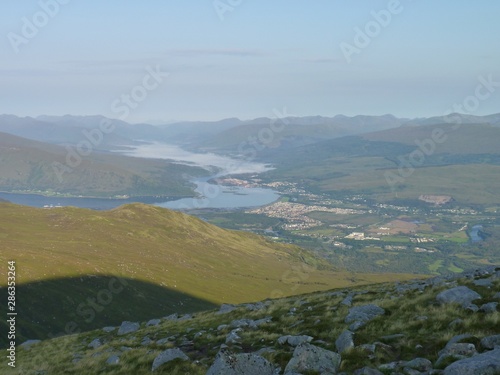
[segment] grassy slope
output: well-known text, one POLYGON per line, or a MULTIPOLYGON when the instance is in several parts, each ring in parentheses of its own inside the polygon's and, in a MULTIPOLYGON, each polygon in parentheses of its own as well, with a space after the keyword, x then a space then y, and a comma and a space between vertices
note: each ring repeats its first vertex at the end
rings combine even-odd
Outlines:
MULTIPOLYGON (((1 244, 0 265, 15 259, 17 263, 17 281, 20 286, 53 279, 46 287, 29 287, 20 306, 33 305, 32 297, 55 318, 48 331, 60 330, 72 317, 76 307, 89 296, 95 296, 103 287, 98 285, 81 285, 75 289, 74 280, 91 275, 106 277, 118 276, 144 284, 136 286, 135 298, 130 301, 137 313, 152 312, 151 304, 141 305, 142 298, 159 293, 148 287, 151 285, 165 289, 166 294, 174 291, 181 294, 168 299, 169 305, 176 306, 186 297, 195 310, 212 303, 253 301, 269 297, 277 297, 350 285, 406 278, 410 275, 396 274, 371 274, 355 275, 342 271, 332 271, 327 263, 315 258, 300 248, 271 242, 251 233, 225 230, 184 214, 156 207, 138 204, 127 205, 110 211, 95 211, 75 208, 39 209, 2 203, 0 207, 0 238, 1 244), (62 305, 58 311, 54 310, 54 294, 58 295, 62 305), (81 295, 72 302, 67 296, 81 295)), ((106 311, 109 316, 123 316, 123 305, 111 304, 106 311)), ((6 267, 0 268, 0 287, 6 284, 6 267)), ((169 310, 159 303, 155 313, 165 313, 169 310)), ((25 318, 35 319, 35 311, 26 310, 25 318)), ((111 322, 101 315, 93 324, 111 322)))
POLYGON ((277 160, 278 169, 267 173, 267 177, 273 180, 301 181, 311 189, 334 194, 367 194, 380 201, 386 201, 396 198, 416 198, 421 194, 449 194, 462 203, 491 204, 500 201, 500 157, 497 143, 500 136, 500 128, 483 125, 464 125, 455 131, 450 124, 432 126, 404 127, 364 135, 360 137, 349 137, 319 143, 312 147, 302 147, 281 155, 277 160), (446 132, 447 138, 445 142, 437 145, 433 154, 426 156, 423 165, 417 165, 410 175, 404 175, 393 188, 387 181, 385 173, 389 172, 399 178, 398 167, 402 166, 400 157, 408 160, 409 154, 417 148, 415 141, 430 138, 433 130, 439 127, 446 132))
POLYGON ((70 164, 76 162, 75 156, 71 156, 67 164, 68 152, 62 147, 29 140, 0 132, 0 190, 6 191, 21 190, 33 191, 35 190, 59 192, 74 195, 94 196, 135 195, 156 195, 179 196, 193 195, 191 185, 187 180, 186 176, 195 176, 207 172, 199 168, 170 163, 164 160, 144 159, 129 157, 113 154, 102 154, 94 152, 87 156, 83 157, 80 164, 70 164), (63 170, 62 179, 58 178, 57 171, 63 170), (53 168, 53 162, 60 163, 58 169, 53 168), (72 169, 61 169, 68 164, 72 169))
MULTIPOLYGON (((314 338, 313 344, 335 352, 335 339, 350 325, 344 322, 348 307, 340 303, 348 292, 363 291, 353 298, 353 306, 375 303, 385 309, 385 313, 357 331, 354 337, 355 348, 342 353, 341 371, 352 374, 354 370, 367 366, 374 368, 380 365, 394 361, 407 361, 417 357, 426 358, 435 364, 439 352, 453 336, 466 333, 474 336, 461 341, 475 344, 476 348, 481 351, 479 340, 483 337, 500 333, 500 311, 487 314, 470 312, 456 305, 441 305, 436 302, 436 294, 452 286, 439 285, 426 288, 423 292, 418 290, 398 292, 395 284, 387 283, 343 290, 343 295, 334 296, 323 292, 272 301, 266 309, 250 312, 243 306, 228 314, 218 315, 211 311, 196 314, 194 319, 186 321, 163 321, 158 327, 146 327, 143 322, 140 330, 125 336, 117 336, 115 332, 105 334, 102 330, 46 341, 33 346, 29 351, 18 349, 18 369, 5 372, 11 374, 34 374, 36 370, 45 370, 49 373, 86 374, 150 374, 154 358, 163 350, 179 346, 190 358, 189 362, 173 361, 163 366, 155 373, 175 375, 185 374, 198 375, 205 374, 231 328, 217 329, 222 324, 227 324, 237 319, 259 319, 270 316, 273 320, 255 330, 245 328, 237 334, 242 338, 240 345, 230 345, 230 350, 237 352, 255 352, 262 348, 270 348, 276 351, 262 355, 283 369, 292 356, 293 347, 278 344, 277 339, 283 335, 310 335, 314 338), (97 349, 87 348, 88 343, 97 337, 105 344, 97 349), (115 353, 121 357, 118 365, 107 365, 106 360, 115 353), (373 355, 359 346, 379 342, 373 355), (154 341, 145 346, 140 342, 147 336, 154 341), (170 341, 162 344, 154 342, 170 336, 170 341), (462 319, 461 324, 449 325, 455 319, 462 319), (196 336, 199 331, 205 331, 202 335, 196 336), (395 334, 400 336, 383 338, 395 334)), ((475 286, 471 279, 458 279, 458 285, 465 285, 481 294, 482 299, 474 302, 480 305, 495 300, 493 294, 500 289, 500 279, 496 278, 491 288, 475 286)))

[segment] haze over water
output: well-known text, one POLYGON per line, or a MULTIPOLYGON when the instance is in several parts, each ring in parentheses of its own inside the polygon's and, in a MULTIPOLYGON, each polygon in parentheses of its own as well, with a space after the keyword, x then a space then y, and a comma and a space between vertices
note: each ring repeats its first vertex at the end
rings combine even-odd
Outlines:
POLYGON ((119 152, 125 155, 144 158, 152 158, 172 160, 182 164, 195 165, 212 170, 214 166, 219 170, 215 176, 221 176, 231 174, 260 173, 273 169, 273 168, 266 164, 232 158, 211 153, 195 153, 187 151, 176 145, 156 142, 156 143, 146 144, 134 147, 130 150, 119 152))

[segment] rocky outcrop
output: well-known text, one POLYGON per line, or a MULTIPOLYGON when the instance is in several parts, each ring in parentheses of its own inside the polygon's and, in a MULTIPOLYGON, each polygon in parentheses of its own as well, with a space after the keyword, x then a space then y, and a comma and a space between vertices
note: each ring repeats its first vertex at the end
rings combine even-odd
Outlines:
POLYGON ((159 354, 154 360, 152 366, 152 371, 156 371, 158 368, 164 364, 169 362, 175 359, 179 359, 187 361, 189 359, 185 353, 181 351, 178 347, 173 349, 168 349, 159 354))
POLYGON ((290 361, 288 363, 285 369, 285 375, 290 375, 296 373, 300 373, 303 371, 316 371, 320 373, 331 374, 337 374, 338 370, 340 366, 341 358, 339 354, 318 347, 307 343, 297 346, 290 361))
POLYGON ((118 335, 123 335, 137 331, 140 327, 140 324, 136 322, 123 321, 121 325, 118 330, 118 335))
POLYGON ((277 375, 281 372, 280 368, 275 366, 261 356, 254 354, 235 354, 225 350, 221 350, 217 355, 214 362, 205 375, 277 375))
POLYGON ((500 374, 500 349, 495 349, 497 350, 490 351, 465 359, 457 361, 446 367, 444 371, 444 375, 495 375, 500 374))
POLYGON ((436 298, 438 302, 445 304, 454 303, 459 304, 465 308, 471 304, 473 300, 482 299, 481 295, 465 286, 457 286, 459 287, 452 288, 444 291, 438 294, 436 298))

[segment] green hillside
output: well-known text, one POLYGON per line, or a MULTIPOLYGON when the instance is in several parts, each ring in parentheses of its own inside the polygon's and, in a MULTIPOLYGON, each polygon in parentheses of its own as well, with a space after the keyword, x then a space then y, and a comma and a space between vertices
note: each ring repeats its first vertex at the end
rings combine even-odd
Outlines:
POLYGON ((416 199, 421 194, 443 194, 450 195, 460 203, 489 205, 500 201, 500 151, 497 140, 500 139, 500 128, 484 124, 465 124, 456 129, 450 124, 425 126, 408 126, 357 136, 351 136, 317 143, 313 146, 306 146, 283 151, 277 155, 273 161, 278 168, 263 175, 266 181, 283 181, 298 182, 308 190, 330 194, 336 197, 359 194, 384 202, 396 199, 416 199), (418 146, 432 139, 432 133, 439 130, 443 132, 439 138, 443 142, 436 142, 431 146, 418 146))
MULTIPOLYGON (((409 277, 401 274, 370 274, 356 275, 340 270, 334 272, 329 264, 312 256, 298 247, 273 243, 251 233, 225 230, 185 214, 147 205, 137 204, 126 205, 110 211, 95 211, 70 207, 49 209, 43 209, 0 203, 0 237, 2 248, 0 255, 1 265, 12 259, 17 263, 18 304, 20 337, 45 337, 49 334, 71 331, 72 321, 83 331, 131 318, 197 310, 225 302, 238 303, 332 288, 409 277), (95 314, 89 321, 88 306, 78 307, 90 299, 110 297, 106 290, 118 290, 123 285, 123 292, 112 293, 113 301, 94 308, 95 314)), ((0 270, 0 286, 7 284, 6 267, 0 270)), ((6 298, 4 288, 1 297, 6 298)))
POLYGON ((0 190, 10 192, 31 192, 47 194, 53 194, 57 193, 74 196, 114 197, 119 195, 140 196, 158 195, 175 197, 184 196, 194 196, 191 184, 188 180, 190 176, 197 176, 207 172, 200 168, 170 163, 164 160, 134 158, 115 154, 103 154, 95 151, 86 156, 77 152, 75 147, 71 148, 71 152, 62 147, 26 139, 0 132, 0 190))
POLYGON ((114 327, 45 341, 17 349, 17 368, 4 370, 6 374, 123 374, 167 374, 171 375, 240 374, 256 374, 260 363, 266 363, 269 370, 263 374, 287 374, 293 368, 303 374, 442 374, 448 375, 467 374, 498 374, 500 369, 499 349, 492 351, 500 341, 500 313, 498 308, 500 284, 500 268, 492 267, 448 278, 418 280, 406 283, 386 283, 297 296, 248 305, 228 306, 224 309, 201 312, 191 317, 170 317, 137 324, 133 331, 125 335, 114 327), (183 358, 162 362, 158 361, 162 354, 183 353, 183 358), (217 373, 215 364, 221 355, 227 358, 226 366, 217 373), (301 355, 300 367, 296 368, 298 353, 304 346, 310 349, 301 355), (321 366, 325 366, 331 370, 325 373, 321 366), (475 361, 471 371, 471 361, 475 361), (281 369, 273 373, 273 368, 281 369))

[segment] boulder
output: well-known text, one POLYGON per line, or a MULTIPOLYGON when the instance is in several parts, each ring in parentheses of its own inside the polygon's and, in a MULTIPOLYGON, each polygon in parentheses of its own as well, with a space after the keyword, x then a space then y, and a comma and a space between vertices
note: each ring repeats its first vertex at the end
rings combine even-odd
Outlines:
POLYGON ((340 303, 349 307, 353 306, 352 305, 353 295, 349 294, 351 295, 349 295, 344 299, 340 302, 340 303))
POLYGON ((308 343, 312 341, 313 337, 305 335, 296 336, 286 335, 287 336, 282 336, 278 339, 278 343, 281 345, 287 344, 294 347, 299 345, 303 343, 308 343))
POLYGON ((173 348, 175 349, 168 349, 160 353, 154 360, 152 366, 152 371, 154 371, 164 364, 171 361, 175 359, 188 360, 190 359, 178 348, 173 348))
POLYGON ((371 368, 367 367, 365 367, 354 371, 353 375, 383 375, 383 373, 376 369, 371 368))
POLYGON ((218 312, 215 313, 219 315, 221 314, 225 314, 233 311, 238 308, 237 307, 231 304, 222 304, 218 312))
POLYGON ((466 358, 471 357, 477 354, 477 351, 474 344, 470 343, 451 343, 453 344, 448 344, 445 348, 438 353, 439 357, 434 365, 439 368, 443 363, 451 358, 458 360, 466 358))
POLYGON ((236 344, 240 342, 241 338, 238 334, 238 333, 243 330, 241 328, 237 328, 233 330, 226 336, 226 340, 225 343, 228 344, 236 344))
POLYGON ((316 371, 320 373, 333 374, 337 374, 341 360, 341 356, 337 353, 317 347, 308 343, 304 343, 296 347, 292 356, 285 369, 285 374, 294 373, 299 373, 307 371, 316 371))
POLYGON ((468 358, 459 360, 446 367, 443 374, 446 375, 495 375, 500 374, 500 348, 495 350, 490 351, 468 358))
POLYGON ((119 364, 120 358, 118 355, 112 355, 106 360, 106 364, 112 365, 116 365, 119 364))
POLYGON ((488 350, 495 349, 496 346, 500 347, 500 333, 499 335, 495 335, 484 337, 480 342, 481 347, 488 350))
POLYGON ((412 360, 405 363, 404 366, 405 370, 407 368, 415 370, 422 372, 424 372, 428 371, 432 369, 432 362, 429 360, 425 358, 416 358, 412 360))
POLYGON ((465 286, 457 286, 459 287, 452 288, 444 291, 438 294, 436 298, 438 302, 443 304, 456 303, 466 307, 472 303, 472 301, 482 298, 481 295, 465 286))
POLYGON ((121 325, 118 330, 118 335, 123 335, 137 331, 140 327, 139 323, 135 322, 124 321, 121 325))
POLYGON ((490 287, 492 286, 492 280, 490 279, 478 279, 473 281, 473 284, 477 286, 490 287))
POLYGON ((276 375, 280 373, 281 369, 276 367, 264 358, 258 355, 245 353, 246 354, 234 354, 224 349, 218 352, 214 362, 205 375, 276 375))
POLYGON ((384 314, 385 310, 377 305, 371 304, 366 305, 358 306, 349 309, 348 314, 345 319, 345 323, 359 322, 366 323, 375 318, 384 314))
POLYGON ((497 311, 498 302, 491 302, 489 303, 483 304, 479 309, 479 311, 486 313, 493 313, 497 311))
POLYGON ((89 348, 96 349, 101 346, 103 345, 100 339, 99 338, 95 338, 97 339, 92 340, 88 345, 89 348))
POLYGON ((156 326, 160 324, 161 320, 159 319, 153 319, 149 320, 146 324, 146 326, 156 326))
POLYGON ((343 353, 344 351, 354 347, 354 343, 353 338, 354 333, 348 330, 344 330, 339 336, 335 342, 335 345, 338 353, 343 353))

